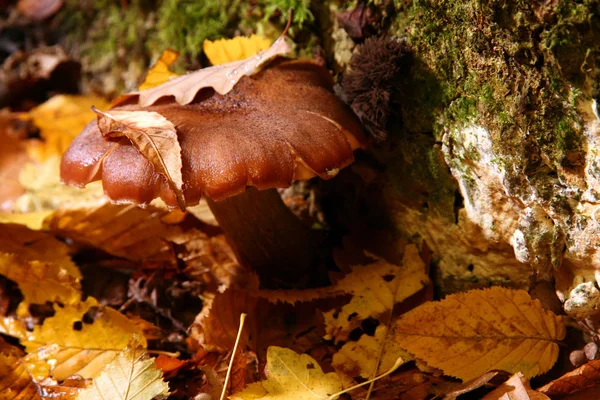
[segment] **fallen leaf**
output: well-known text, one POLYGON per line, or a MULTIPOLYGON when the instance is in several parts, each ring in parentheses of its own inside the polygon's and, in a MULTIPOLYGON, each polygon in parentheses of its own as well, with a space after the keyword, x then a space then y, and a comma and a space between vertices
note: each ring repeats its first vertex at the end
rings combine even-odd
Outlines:
POLYGON ((73 305, 55 306, 55 315, 46 319, 41 326, 36 326, 22 342, 30 356, 35 355, 39 363, 48 363, 51 367, 51 373, 54 378, 61 380, 76 374, 80 375, 85 378, 92 378, 98 375, 106 363, 113 359, 118 353, 125 349, 133 335, 138 335, 141 344, 145 347, 146 343, 141 331, 129 321, 126 317, 110 307, 99 307, 95 299, 89 297, 86 301, 73 305), (93 306, 97 318, 91 323, 84 318, 84 314, 88 313, 93 306))
POLYGON ((38 392, 38 388, 34 381, 24 367, 19 357, 0 353, 0 399, 38 400, 42 399, 38 392))
POLYGON ((494 390, 482 398, 482 400, 550 400, 550 398, 541 393, 532 390, 529 384, 529 381, 521 372, 516 373, 504 383, 494 390))
POLYGON ((249 58, 263 50, 267 50, 271 45, 271 41, 258 35, 254 34, 249 37, 239 36, 229 39, 219 39, 214 41, 206 40, 203 43, 203 50, 212 65, 218 65, 249 58))
POLYGON ((285 54, 291 51, 291 47, 285 40, 287 30, 276 40, 270 48, 249 58, 206 68, 174 78, 158 86, 139 92, 135 92, 120 96, 114 101, 115 106, 127 100, 138 98, 138 104, 145 107, 152 105, 161 98, 167 96, 173 96, 179 105, 186 105, 192 102, 201 88, 211 87, 219 94, 223 95, 231 91, 238 81, 244 76, 252 75, 264 64, 279 55, 285 54))
POLYGON ((64 153, 72 141, 95 115, 91 109, 92 105, 98 109, 103 110, 109 108, 109 103, 101 97, 93 96, 57 95, 29 111, 27 115, 40 130, 40 136, 42 140, 27 142, 28 153, 39 162, 43 162, 52 156, 59 156, 64 153))
POLYGON ((294 399, 299 400, 310 400, 323 399, 342 390, 341 379, 334 373, 325 374, 315 360, 306 354, 298 354, 292 350, 273 346, 267 350, 267 380, 249 386, 242 391, 230 396, 230 400, 247 400, 251 399, 280 400, 294 399))
MULTIPOLYGON (((45 225, 50 232, 58 236, 70 239, 78 244, 100 249, 110 254, 136 262, 141 262, 148 265, 160 265, 164 267, 174 267, 177 263, 176 255, 170 242, 178 240, 183 234, 180 227, 175 224, 164 222, 175 213, 162 208, 151 206, 141 208, 131 205, 111 204, 107 199, 103 198, 69 204, 58 209, 46 219, 45 225)), ((200 241, 207 238, 199 233, 193 237, 200 241)))
POLYGON ((436 394, 440 397, 442 396, 443 400, 455 400, 460 396, 487 385, 493 379, 506 373, 502 371, 488 371, 480 376, 471 380, 462 383, 454 382, 448 382, 440 384, 434 389, 436 394))
POLYGON ((369 318, 379 318, 392 312, 394 305, 401 302, 421 289, 429 283, 429 278, 425 273, 425 265, 419 256, 418 249, 413 245, 406 246, 402 266, 391 265, 383 259, 369 265, 353 267, 351 272, 334 286, 339 291, 352 294, 352 300, 339 310, 334 310, 324 313, 326 336, 327 340, 333 339, 335 342, 346 341, 351 331, 360 326, 361 322, 369 318))
POLYGON ((160 85, 179 75, 169 70, 169 67, 177 60, 179 53, 171 49, 167 49, 162 54, 158 61, 150 68, 143 82, 139 87, 140 92, 160 85))
POLYGON ((536 390, 542 393, 553 398, 556 397, 565 396, 600 384, 600 360, 592 360, 558 378, 542 387, 536 390))
POLYGON ((473 290, 448 296, 443 301, 426 303, 403 315, 395 323, 395 335, 400 346, 432 367, 442 369, 445 374, 465 380, 473 379, 490 370, 497 369, 513 373, 521 372, 527 377, 532 377, 549 370, 556 360, 559 348, 558 343, 565 335, 565 327, 561 318, 542 308, 539 301, 533 300, 524 290, 512 290, 499 287, 493 287, 485 290, 473 290))
POLYGON ((0 224, 0 274, 17 283, 27 303, 43 304, 47 302, 59 301, 65 304, 72 304, 78 302, 81 298, 81 289, 79 281, 81 277, 80 271, 72 262, 68 254, 68 246, 45 233, 31 230, 23 226, 15 224, 0 224))
POLYGON ((104 400, 109 399, 132 400, 141 400, 166 398, 169 394, 168 384, 163 381, 161 372, 156 366, 153 358, 149 358, 141 344, 133 341, 128 347, 105 366, 100 375, 94 379, 90 387, 80 392, 78 398, 84 400, 104 400))
POLYGON ((384 324, 377 327, 373 336, 362 334, 358 341, 346 343, 340 350, 333 355, 332 366, 342 371, 351 377, 355 377, 359 376, 363 378, 368 379, 386 372, 393 366, 398 358, 402 358, 406 363, 413 358, 404 350, 400 346, 390 334, 388 337, 388 329, 384 324), (381 352, 381 359, 377 358, 381 352))
POLYGON ((178 141, 177 132, 174 125, 168 120, 158 113, 145 111, 123 111, 113 110, 106 112, 94 109, 98 116, 98 126, 104 138, 119 138, 125 136, 134 146, 152 165, 155 171, 165 177, 169 186, 176 196, 180 208, 185 211, 185 203, 182 190, 183 186, 181 148, 178 141))

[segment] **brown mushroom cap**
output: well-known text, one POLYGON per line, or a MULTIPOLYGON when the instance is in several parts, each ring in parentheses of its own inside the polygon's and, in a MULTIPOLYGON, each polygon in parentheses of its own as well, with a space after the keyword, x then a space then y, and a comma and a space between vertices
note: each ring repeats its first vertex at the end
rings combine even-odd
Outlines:
MULTIPOLYGON (((203 194, 217 201, 241 193, 250 185, 262 190, 289 186, 292 181, 317 175, 326 180, 354 161, 353 150, 364 145, 366 140, 360 123, 348 107, 333 94, 331 77, 326 69, 310 61, 278 61, 272 63, 270 67, 252 76, 242 78, 232 91, 225 95, 220 95, 210 90, 201 91, 193 103, 182 107, 168 97, 147 108, 132 104, 116 107, 122 110, 141 110, 158 112, 175 125, 182 150, 184 195, 187 205, 197 204, 203 194)), ((177 206, 175 196, 163 176, 155 172, 151 164, 125 139, 115 141, 103 139, 96 122, 92 121, 74 141, 63 157, 61 167, 61 178, 67 184, 83 186, 92 181, 101 179, 106 193, 113 201, 145 204, 158 196, 171 206, 177 206)))

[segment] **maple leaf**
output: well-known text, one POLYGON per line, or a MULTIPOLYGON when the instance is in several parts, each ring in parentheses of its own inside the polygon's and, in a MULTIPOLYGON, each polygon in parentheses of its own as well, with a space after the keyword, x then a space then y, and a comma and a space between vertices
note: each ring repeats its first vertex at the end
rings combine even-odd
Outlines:
POLYGON ((73 264, 68 255, 68 247, 51 236, 45 233, 33 231, 23 226, 15 224, 0 224, 0 274, 16 282, 21 290, 25 302, 41 304, 48 302, 60 301, 65 304, 72 304, 78 302, 81 296, 79 282, 81 275, 77 267, 73 264))
POLYGON ((138 335, 143 346, 147 345, 141 331, 135 326, 123 315, 109 307, 99 307, 96 300, 90 297, 85 302, 61 307, 55 306, 55 315, 46 319, 42 326, 37 326, 21 340, 31 358, 32 363, 46 363, 52 366, 51 373, 53 377, 60 380, 72 375, 77 374, 85 378, 91 378, 98 375, 106 363, 113 359, 117 353, 126 348, 132 335, 138 335), (84 316, 92 307, 96 308, 97 319, 91 324, 84 322, 84 316))
POLYGON ((333 339, 337 342, 347 340, 351 331, 360 326, 361 322, 369 317, 378 318, 391 313, 394 305, 401 302, 421 289, 429 283, 429 278, 425 273, 425 266, 418 253, 418 249, 414 245, 405 246, 405 249, 402 266, 396 266, 382 260, 366 266, 353 267, 351 272, 334 286, 336 290, 353 294, 351 301, 339 310, 332 310, 323 314, 326 332, 326 339, 333 339))
POLYGON ((141 91, 155 87, 179 75, 169 70, 169 67, 177 60, 179 53, 171 49, 167 49, 162 54, 159 59, 149 70, 142 84, 140 84, 139 89, 141 91))
POLYGON ((201 88, 211 87, 218 93, 223 95, 231 91, 238 81, 244 76, 251 75, 267 62, 279 55, 285 54, 291 51, 291 47, 285 40, 286 29, 269 49, 244 60, 235 61, 206 68, 181 76, 173 78, 158 86, 139 92, 128 93, 117 98, 113 104, 117 105, 137 97, 139 105, 146 107, 151 105, 161 98, 167 96, 173 96, 179 105, 186 105, 192 102, 201 88))
POLYGON ((271 41, 258 35, 254 34, 249 37, 238 36, 231 39, 221 39, 213 41, 207 40, 203 41, 203 51, 213 66, 248 58, 253 56, 263 50, 267 50, 271 45, 271 41))
POLYGON ((494 287, 484 290, 476 290, 447 296, 443 301, 426 303, 401 316, 395 323, 395 333, 398 343, 417 358, 424 360, 428 365, 443 370, 445 374, 465 380, 470 380, 489 370, 498 369, 513 373, 521 371, 527 377, 532 377, 547 371, 554 363, 558 355, 558 342, 565 337, 565 327, 562 319, 549 311, 545 311, 538 300, 532 300, 524 290, 512 290, 499 287, 494 287))
POLYGON ((110 399, 133 400, 145 400, 161 398, 166 398, 169 394, 169 386, 163 381, 161 372, 156 366, 153 358, 149 358, 141 344, 133 339, 125 350, 121 352, 110 362, 104 368, 99 376, 94 379, 90 387, 80 392, 78 398, 84 400, 101 400, 110 399))
POLYGON ((600 383, 600 360, 592 360, 569 372, 542 387, 537 390, 545 395, 555 397, 563 396, 582 391, 597 385, 600 383))
POLYGON ((248 400, 252 399, 277 400, 295 399, 300 400, 309 400, 324 399, 340 391, 342 387, 341 381, 336 373, 324 373, 316 361, 310 356, 303 354, 299 354, 289 349, 272 346, 267 350, 267 380, 250 385, 242 391, 230 396, 230 400, 248 400))
POLYGON ((175 194, 180 208, 185 211, 185 202, 182 191, 183 184, 181 151, 175 127, 171 122, 158 113, 145 111, 124 111, 112 110, 108 112, 103 112, 94 108, 94 110, 98 115, 98 126, 100 131, 105 138, 119 138, 125 136, 134 146, 152 165, 155 171, 165 177, 171 189, 175 194))

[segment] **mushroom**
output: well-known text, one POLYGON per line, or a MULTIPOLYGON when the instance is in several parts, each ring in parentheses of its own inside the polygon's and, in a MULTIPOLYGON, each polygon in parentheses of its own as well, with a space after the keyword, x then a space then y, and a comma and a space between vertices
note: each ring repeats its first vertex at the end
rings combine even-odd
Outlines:
MULTIPOLYGON (((316 245, 310 230, 285 206, 275 188, 286 188, 294 181, 318 177, 328 180, 354 161, 353 150, 364 147, 366 141, 361 124, 349 108, 332 93, 332 78, 325 68, 311 61, 284 61, 278 58, 267 68, 254 75, 242 78, 230 93, 220 95, 209 89, 201 90, 192 103, 183 106, 168 98, 162 98, 152 106, 142 107, 130 99, 114 109, 157 112, 174 124, 182 151, 183 194, 186 206, 195 205, 204 196, 241 264, 253 269, 258 273, 262 287, 304 287, 324 277, 314 263, 316 245)), ((101 178, 106 195, 113 201, 146 204, 159 196, 170 206, 177 206, 176 196, 164 177, 156 172, 149 161, 125 139, 109 140, 104 138, 94 120, 81 133, 63 156, 60 175, 64 183, 80 186, 101 178)))

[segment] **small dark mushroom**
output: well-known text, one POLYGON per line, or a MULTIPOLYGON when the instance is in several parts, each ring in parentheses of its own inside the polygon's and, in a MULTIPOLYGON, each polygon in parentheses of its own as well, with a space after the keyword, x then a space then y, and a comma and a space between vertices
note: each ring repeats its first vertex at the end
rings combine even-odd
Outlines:
MULTIPOLYGON (((292 181, 320 177, 328 180, 354 161, 353 150, 363 147, 366 142, 361 124, 351 111, 332 92, 332 79, 326 69, 310 61, 276 61, 268 68, 252 76, 242 78, 232 91, 223 96, 209 90, 202 90, 191 104, 183 106, 168 98, 147 107, 127 103, 116 108, 120 110, 140 110, 157 112, 175 125, 182 151, 183 194, 187 205, 195 205, 204 195, 241 263, 253 269, 259 274, 262 287, 303 287, 315 280, 315 242, 310 230, 301 223, 283 203, 275 188, 288 187, 292 181)), ((144 204, 159 196, 170 206, 177 206, 175 195, 162 175, 155 172, 151 164, 126 140, 113 141, 103 138, 95 121, 88 125, 67 151, 62 159, 61 176, 64 183, 80 186, 101 178, 106 193, 113 201, 144 204)))

